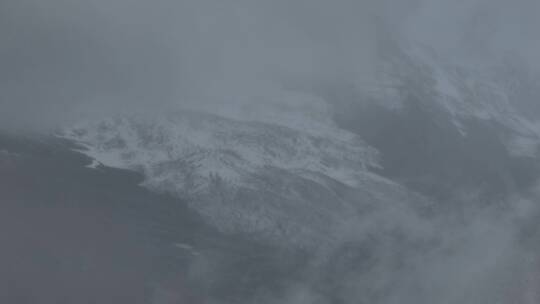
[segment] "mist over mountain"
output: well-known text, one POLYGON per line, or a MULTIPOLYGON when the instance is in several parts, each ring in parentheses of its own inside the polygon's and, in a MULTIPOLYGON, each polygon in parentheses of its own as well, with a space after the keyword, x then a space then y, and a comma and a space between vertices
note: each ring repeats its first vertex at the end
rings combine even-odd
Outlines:
POLYGON ((396 1, 303 1, 235 1, 228 4, 213 0, 197 1, 168 1, 116 0, 112 1, 8 0, 2 3, 2 73, 2 122, 40 129, 54 127, 83 115, 93 115, 137 109, 143 112, 188 103, 227 104, 243 97, 254 101, 284 88, 301 86, 309 89, 330 83, 351 84, 357 86, 373 85, 373 73, 379 68, 380 56, 389 46, 381 41, 398 40, 420 44, 468 65, 497 65, 501 57, 512 52, 524 60, 526 67, 538 67, 536 29, 538 5, 535 1, 521 0, 510 4, 504 1, 424 1, 418 0, 396 1))
POLYGON ((0 256, 0 298, 10 303, 277 303, 294 304, 315 303, 424 304, 433 303, 536 303, 540 300, 539 235, 540 62, 537 36, 539 5, 536 1, 350 0, 235 1, 50 0, 7 0, 0 3, 0 176, 1 238, 6 249, 0 256))

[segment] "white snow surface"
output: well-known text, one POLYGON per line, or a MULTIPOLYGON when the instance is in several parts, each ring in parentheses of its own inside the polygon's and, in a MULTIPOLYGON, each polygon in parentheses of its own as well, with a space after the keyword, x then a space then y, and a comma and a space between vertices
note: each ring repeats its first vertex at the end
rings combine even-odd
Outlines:
POLYGON ((318 134, 312 131, 305 131, 305 126, 294 129, 277 123, 273 124, 257 121, 242 121, 197 111, 187 110, 180 110, 157 118, 137 117, 117 117, 97 121, 81 123, 65 131, 61 136, 74 140, 84 147, 81 151, 105 166, 143 171, 147 177, 146 184, 155 186, 162 183, 174 184, 175 192, 185 195, 191 195, 204 190, 212 179, 219 178, 233 185, 244 185, 250 175, 266 168, 276 168, 306 176, 316 173, 324 175, 352 186, 356 184, 368 168, 378 166, 376 151, 354 135, 339 129, 325 128, 318 134))
MULTIPOLYGON (((183 109, 152 117, 141 115, 127 115, 83 122, 65 130, 59 136, 75 141, 80 146, 78 150, 92 158, 95 164, 141 172, 146 177, 142 185, 156 191, 169 193, 184 199, 209 222, 226 232, 246 232, 271 240, 296 246, 314 244, 329 235, 322 231, 338 224, 354 210, 354 203, 337 195, 335 187, 350 189, 369 187, 373 189, 399 186, 370 172, 369 168, 379 167, 377 151, 353 134, 333 126, 322 103, 302 101, 298 104, 287 107, 274 102, 257 108, 234 110, 255 112, 241 120, 230 113, 215 115, 215 109, 183 109)), ((395 195, 401 196, 402 188, 395 195)))

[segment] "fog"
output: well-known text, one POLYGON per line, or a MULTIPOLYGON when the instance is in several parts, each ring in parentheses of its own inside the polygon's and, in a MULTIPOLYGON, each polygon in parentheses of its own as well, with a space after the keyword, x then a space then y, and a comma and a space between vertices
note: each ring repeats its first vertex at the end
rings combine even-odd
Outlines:
MULTIPOLYGON (((263 109, 265 97, 283 96, 293 91, 334 106, 339 102, 321 92, 326 88, 376 88, 376 76, 384 62, 380 55, 395 43, 422 45, 450 61, 482 69, 497 67, 510 57, 517 58, 526 73, 540 73, 540 2, 536 0, 284 0, 1 0, 0 8, 0 129, 47 133, 86 118, 101 118, 113 114, 140 113, 147 115, 186 107, 223 109, 235 107, 238 99, 263 109)), ((437 211, 429 217, 408 214, 409 210, 382 210, 361 225, 346 223, 335 232, 347 242, 368 242, 379 236, 382 240, 374 246, 375 268, 364 274, 344 273, 343 278, 350 282, 340 291, 348 303, 501 303, 536 303, 540 298, 535 286, 539 284, 537 246, 531 245, 538 236, 535 228, 538 194, 535 181, 486 208, 472 206, 450 212, 437 211), (396 232, 412 233, 403 260, 396 262, 402 244, 394 239, 396 232), (419 244, 427 246, 429 250, 411 249, 419 244)), ((320 294, 312 288, 316 277, 332 262, 325 260, 341 248, 342 242, 317 253, 313 269, 304 274, 307 286, 293 286, 284 294, 266 296, 264 302, 292 304, 324 303, 320 294)), ((537 108, 539 96, 527 96, 514 105, 525 109, 537 108)), ((45 239, 56 233, 56 220, 42 220, 55 231, 42 231, 45 239)), ((539 110, 528 116, 532 121, 540 119, 539 110)), ((78 223, 83 231, 92 224, 78 223)), ((123 271, 117 276, 132 275, 123 271)), ((6 224, 20 228, 16 222, 6 224)))
POLYGON ((2 122, 37 128, 56 126, 81 113, 120 111, 137 108, 143 111, 190 102, 222 102, 244 96, 259 96, 289 86, 312 87, 328 81, 368 85, 378 62, 379 41, 390 36, 400 39, 417 41, 459 58, 487 59, 509 52, 522 53, 531 64, 538 65, 537 17, 538 3, 532 0, 506 1, 422 1, 418 0, 398 1, 319 1, 246 1, 236 0, 225 3, 213 0, 195 1, 168 1, 116 0, 112 1, 6 0, 1 3, 1 62, 2 122))

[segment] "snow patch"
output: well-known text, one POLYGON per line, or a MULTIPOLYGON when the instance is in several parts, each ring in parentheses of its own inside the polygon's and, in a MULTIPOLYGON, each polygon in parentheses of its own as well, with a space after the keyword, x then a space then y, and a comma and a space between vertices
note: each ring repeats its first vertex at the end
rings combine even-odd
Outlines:
POLYGON ((84 147, 81 152, 89 156, 97 162, 106 166, 141 171, 147 176, 145 184, 152 187, 163 188, 181 194, 193 194, 204 190, 217 178, 233 185, 246 185, 251 175, 267 168, 276 168, 293 172, 316 172, 355 187, 359 175, 370 168, 378 166, 377 152, 356 136, 343 130, 328 128, 316 135, 314 130, 306 132, 278 124, 249 121, 241 121, 201 112, 181 111, 152 119, 136 117, 113 118, 97 122, 82 123, 64 132, 63 137, 74 140, 84 147))

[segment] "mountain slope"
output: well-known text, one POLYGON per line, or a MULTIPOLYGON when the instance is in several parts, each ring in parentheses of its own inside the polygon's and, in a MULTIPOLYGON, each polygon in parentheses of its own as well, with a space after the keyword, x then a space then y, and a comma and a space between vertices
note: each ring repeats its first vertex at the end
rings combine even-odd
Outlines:
MULTIPOLYGON (((535 100, 519 100, 513 92, 508 90, 495 68, 469 67, 418 49, 407 50, 399 49, 384 54, 385 63, 379 75, 381 86, 370 90, 347 87, 331 87, 322 93, 336 106, 335 119, 340 126, 360 136, 369 144, 378 150, 382 169, 376 172, 411 188, 440 200, 458 200, 466 199, 480 201, 499 201, 516 191, 524 191, 535 183, 538 171, 539 128, 535 122, 524 116, 517 105, 521 103, 531 103, 535 100)), ((511 74, 506 74, 506 82, 519 81, 511 74)), ((522 96, 533 96, 532 92, 522 92, 522 96)))
POLYGON ((443 297, 451 303, 489 303, 529 289, 523 268, 534 267, 536 209, 528 199, 537 196, 539 132, 536 123, 525 116, 517 106, 516 94, 505 85, 510 79, 502 79, 490 69, 464 66, 423 51, 399 49, 383 56, 384 62, 377 84, 367 88, 329 84, 304 94, 282 92, 263 101, 242 100, 227 107, 198 106, 158 115, 126 115, 84 122, 66 129, 57 136, 76 144, 73 149, 90 157, 87 170, 106 170, 110 167, 132 170, 143 174, 142 186, 159 193, 166 193, 182 199, 210 226, 227 235, 237 236, 276 249, 308 254, 299 276, 306 286, 268 301, 280 303, 306 297, 332 303, 395 303, 403 299, 419 303, 432 303, 443 297), (507 286, 492 293, 454 299, 454 292, 472 293, 475 288, 491 288, 498 283, 507 286), (479 267, 476 275, 454 273, 453 264, 479 267), (528 250, 515 250, 528 245, 528 250))
POLYGON ((315 135, 295 129, 274 124, 238 120, 190 111, 171 114, 151 121, 132 118, 120 118, 94 123, 78 125, 62 136, 75 141, 85 147, 80 150, 104 165, 135 170, 145 174, 143 185, 156 191, 170 193, 188 200, 191 206, 222 231, 254 234, 279 244, 313 245, 331 236, 333 232, 346 218, 359 216, 370 205, 387 204, 404 199, 419 206, 425 200, 392 182, 367 171, 377 165, 377 153, 352 134, 336 130, 331 136, 315 135))
POLYGON ((96 170, 84 167, 92 160, 84 155, 73 151, 74 146, 68 142, 49 137, 0 133, 0 237, 3 247, 0 257, 0 301, 7 303, 58 303, 64 301, 85 304, 89 300, 112 304, 157 303, 165 293, 179 301, 194 303, 205 303, 218 300, 223 303, 249 303, 256 292, 276 292, 286 280, 292 280, 304 262, 295 253, 276 250, 264 244, 253 242, 245 238, 220 233, 215 228, 208 225, 181 200, 167 195, 161 195, 138 186, 144 177, 131 171, 102 167, 96 170))

